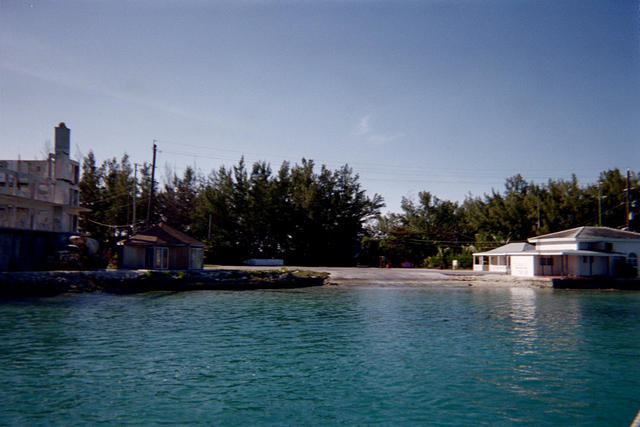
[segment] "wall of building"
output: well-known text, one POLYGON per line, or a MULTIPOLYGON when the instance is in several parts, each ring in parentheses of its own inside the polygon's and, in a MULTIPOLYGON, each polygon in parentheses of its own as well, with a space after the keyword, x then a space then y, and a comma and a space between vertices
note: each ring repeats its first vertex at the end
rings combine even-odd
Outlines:
POLYGON ((580 260, 578 256, 568 256, 566 257, 567 263, 567 270, 566 275, 571 276, 579 276, 580 274, 580 264, 579 262, 580 260))
POLYGON ((568 275, 570 266, 568 260, 569 257, 562 255, 536 255, 534 262, 534 272, 535 276, 557 276, 568 275))
POLYGON ((28 230, 64 232, 73 233, 77 232, 77 216, 72 212, 65 211, 62 206, 29 203, 28 201, 18 200, 13 200, 9 202, 0 200, 0 227, 28 230))
POLYGON ((128 269, 139 269, 144 268, 145 264, 145 247, 129 246, 120 246, 120 259, 119 268, 128 269))
POLYGON ((640 242, 631 241, 627 242, 614 242, 613 247, 613 251, 623 253, 624 253, 626 257, 630 253, 634 253, 640 257, 640 242))
POLYGON ((0 229, 0 271, 20 271, 39 270, 46 269, 49 264, 56 259, 56 252, 66 247, 71 233, 58 233, 41 231, 6 229, 0 229))
MULTIPOLYGON (((168 247, 168 270, 203 269, 204 248, 194 248, 186 247, 168 247)), ((140 269, 145 268, 146 247, 130 246, 120 246, 119 259, 119 268, 128 269, 140 269)), ((153 256, 154 264, 156 255, 154 251, 153 256)))
POLYGON ((528 256, 511 256, 510 260, 511 262, 511 275, 521 277, 533 277, 535 272, 534 265, 535 257, 530 255, 528 256))
POLYGON ((552 251, 573 250, 578 250, 578 242, 544 242, 539 242, 535 244, 536 250, 545 251, 552 251))
POLYGON ((576 256, 570 258, 575 258, 577 266, 577 272, 575 275, 584 277, 595 276, 608 276, 612 274, 609 257, 601 256, 576 256))
POLYGON ((189 247, 169 247, 169 269, 189 269, 189 247))
POLYGON ((483 255, 474 255, 473 257, 474 259, 473 270, 476 271, 488 271, 488 262, 483 255))
POLYGON ((70 131, 62 122, 55 130, 55 154, 50 154, 47 160, 0 160, 0 227, 30 230, 68 232, 77 232, 77 214, 79 202, 79 163, 69 159, 70 131))

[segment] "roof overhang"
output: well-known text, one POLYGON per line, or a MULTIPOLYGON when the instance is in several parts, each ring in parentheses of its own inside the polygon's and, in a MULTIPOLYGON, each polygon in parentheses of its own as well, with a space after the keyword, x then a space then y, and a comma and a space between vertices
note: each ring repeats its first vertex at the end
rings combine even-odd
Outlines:
POLYGON ((625 254, 617 252, 605 252, 585 250, 547 250, 545 251, 528 251, 526 252, 512 253, 508 255, 513 256, 579 256, 588 256, 611 257, 616 257, 625 256, 625 254))
POLYGON ((615 252, 606 252, 583 250, 547 250, 543 251, 535 250, 530 251, 509 252, 499 253, 494 253, 488 252, 474 253, 473 256, 565 256, 563 255, 572 256, 589 256, 612 257, 627 256, 623 253, 615 252))
POLYGON ((66 210, 77 214, 93 212, 88 208, 77 206, 55 203, 36 199, 28 198, 12 195, 0 194, 0 200, 2 200, 9 204, 13 204, 21 206, 42 207, 42 208, 49 207, 60 207, 66 210))
POLYGON ((541 239, 533 237, 535 238, 529 238, 528 241, 533 244, 537 244, 541 243, 548 244, 557 244, 583 242, 639 242, 640 244, 640 239, 628 238, 616 238, 594 237, 589 237, 581 238, 583 237, 571 238, 543 238, 541 239))

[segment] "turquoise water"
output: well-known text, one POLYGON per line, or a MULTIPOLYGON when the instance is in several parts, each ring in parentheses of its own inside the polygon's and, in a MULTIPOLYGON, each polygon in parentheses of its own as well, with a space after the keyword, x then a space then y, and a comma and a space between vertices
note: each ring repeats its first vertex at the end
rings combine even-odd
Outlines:
POLYGON ((289 291, 153 293, 129 296, 83 295, 0 302, 0 424, 21 425, 46 424, 153 424, 164 423, 317 425, 324 424, 523 425, 628 425, 640 408, 640 293, 546 291, 526 289, 505 289, 386 287, 327 287, 289 291))

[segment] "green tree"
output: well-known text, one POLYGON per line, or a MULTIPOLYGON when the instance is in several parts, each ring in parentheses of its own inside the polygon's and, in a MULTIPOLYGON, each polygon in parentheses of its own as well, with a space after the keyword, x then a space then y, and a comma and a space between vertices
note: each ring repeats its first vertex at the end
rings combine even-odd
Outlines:
MULTIPOLYGON (((601 172, 599 180, 601 203, 601 211, 602 225, 617 228, 621 228, 626 226, 626 174, 621 173, 620 169, 613 169, 601 172)), ((640 187, 637 173, 630 173, 631 200, 631 204, 636 203, 636 213, 640 191, 640 187)), ((597 184, 594 184, 591 189, 591 193, 597 195, 598 193, 597 184)), ((633 227, 638 225, 634 222, 631 229, 639 229, 633 227)))
POLYGON ((82 233, 85 233, 102 240, 104 232, 104 228, 95 223, 102 219, 103 207, 102 200, 104 196, 104 189, 102 185, 103 177, 103 170, 97 166, 94 154, 91 150, 82 161, 82 172, 78 186, 79 188, 79 202, 80 206, 91 209, 90 213, 81 216, 79 223, 79 228, 82 233))
POLYGON ((210 248, 211 262, 237 262, 250 257, 283 257, 290 263, 313 264, 355 264, 359 243, 364 234, 364 223, 378 212, 382 202, 379 196, 368 198, 359 183, 359 178, 347 165, 333 172, 323 165, 317 175, 314 170, 314 161, 303 159, 301 163, 292 167, 285 161, 275 176, 266 162, 256 162, 248 173, 242 158, 238 164, 229 169, 223 168, 211 174, 198 195, 195 210, 194 231, 202 235, 205 230, 202 224, 206 223, 206 236, 210 248))
POLYGON ((190 233, 193 227, 196 202, 200 188, 199 187, 198 178, 195 172, 191 167, 187 167, 182 178, 178 178, 175 173, 171 173, 169 181, 165 184, 164 189, 158 196, 157 210, 160 220, 168 224, 173 227, 186 233, 190 233))

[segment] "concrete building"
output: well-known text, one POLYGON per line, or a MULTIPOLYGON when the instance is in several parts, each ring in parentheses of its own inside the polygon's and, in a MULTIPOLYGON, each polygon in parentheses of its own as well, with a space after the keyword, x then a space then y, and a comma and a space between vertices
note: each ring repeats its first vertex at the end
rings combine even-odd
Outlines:
POLYGON ((70 130, 61 122, 55 129, 55 140, 54 153, 50 153, 46 160, 0 160, 0 270, 14 269, 19 270, 43 268, 46 258, 68 243, 68 236, 77 233, 78 215, 89 210, 79 207, 79 163, 70 159, 70 130))
POLYGON ((474 270, 502 272, 519 277, 553 276, 568 277, 605 277, 638 276, 638 256, 640 252, 640 233, 619 230, 606 227, 591 227, 585 226, 527 239, 529 243, 511 244, 486 252, 474 253, 474 270))
POLYGON ((146 230, 139 232, 125 240, 118 242, 119 248, 119 268, 128 269, 188 270, 203 269, 204 249, 205 244, 165 224, 161 223, 146 230))
POLYGON ((0 227, 14 229, 77 233, 78 215, 87 210, 79 207, 79 163, 71 160, 69 155, 70 141, 70 130, 61 122, 55 129, 55 153, 50 153, 47 160, 0 160, 0 227))

